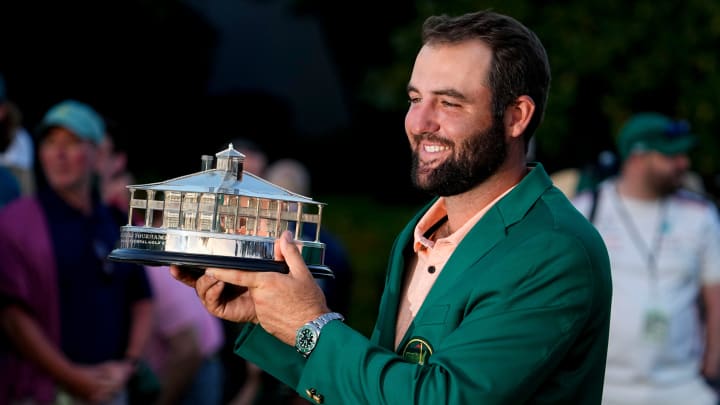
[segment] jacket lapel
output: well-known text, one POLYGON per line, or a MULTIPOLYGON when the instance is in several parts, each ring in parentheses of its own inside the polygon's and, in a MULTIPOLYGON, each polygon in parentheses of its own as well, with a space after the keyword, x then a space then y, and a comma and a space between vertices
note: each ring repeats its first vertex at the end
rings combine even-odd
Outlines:
MULTIPOLYGON (((491 251, 494 247, 505 239, 509 228, 522 219, 541 197, 546 190, 552 186, 552 182, 540 163, 531 163, 528 167, 532 169, 528 174, 514 189, 492 207, 464 237, 448 260, 438 278, 430 290, 415 319, 421 319, 439 298, 449 294, 458 277, 462 276, 466 271, 491 251)), ((413 331, 415 322, 411 322, 405 337, 410 336, 413 331)))
MULTIPOLYGON (((421 319, 439 298, 449 294, 455 280, 481 259, 506 237, 509 228, 523 218, 548 188, 552 187, 552 182, 540 163, 529 163, 530 172, 514 189, 492 207, 465 236, 447 262, 430 291, 415 319, 421 319)), ((399 235, 391 253, 384 291, 379 308, 378 320, 371 339, 384 347, 394 351, 394 338, 397 319, 397 311, 405 275, 407 258, 414 253, 412 249, 414 227, 437 198, 431 201, 413 218, 399 235)), ((413 333, 415 322, 411 322, 403 340, 413 333)))

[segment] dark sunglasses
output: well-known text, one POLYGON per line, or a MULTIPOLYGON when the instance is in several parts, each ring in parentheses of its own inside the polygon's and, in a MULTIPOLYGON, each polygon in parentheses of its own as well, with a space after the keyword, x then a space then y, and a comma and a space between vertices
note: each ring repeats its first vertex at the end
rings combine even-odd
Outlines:
POLYGON ((671 139, 675 138, 689 134, 690 130, 690 125, 687 121, 683 120, 676 120, 678 121, 673 121, 667 125, 664 131, 664 135, 668 138, 671 139))

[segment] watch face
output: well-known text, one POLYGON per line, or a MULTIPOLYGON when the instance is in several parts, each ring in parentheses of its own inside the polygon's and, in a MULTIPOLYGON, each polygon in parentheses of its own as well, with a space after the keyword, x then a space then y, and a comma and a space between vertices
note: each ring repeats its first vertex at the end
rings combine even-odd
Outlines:
POLYGON ((305 325, 299 329, 296 335, 296 347, 299 352, 304 353, 308 353, 312 351, 316 345, 319 331, 307 325, 305 325))

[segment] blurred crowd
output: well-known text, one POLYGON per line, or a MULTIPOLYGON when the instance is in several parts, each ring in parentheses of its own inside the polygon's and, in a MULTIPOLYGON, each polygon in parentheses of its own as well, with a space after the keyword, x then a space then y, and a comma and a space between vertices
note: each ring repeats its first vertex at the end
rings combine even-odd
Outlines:
MULTIPOLYGON (((111 261, 106 257, 118 245, 122 226, 136 223, 129 215, 130 193, 127 187, 137 181, 128 164, 130 158, 111 120, 89 103, 67 98, 48 108, 37 128, 25 128, 20 108, 9 99, 5 80, 0 75, 0 285, 0 404, 17 405, 55 404, 59 405, 88 404, 136 405, 160 404, 215 405, 285 404, 299 400, 292 390, 232 353, 238 326, 212 316, 198 301, 194 290, 172 278, 167 266, 111 261)), ((245 155, 243 169, 291 191, 310 196, 310 170, 299 160, 289 158, 270 163, 264 151, 250 140, 237 137, 234 148, 245 155)), ((325 264, 333 270, 336 278, 319 280, 332 305, 347 312, 350 296, 350 263, 341 240, 322 228, 321 239, 326 245, 325 264)))

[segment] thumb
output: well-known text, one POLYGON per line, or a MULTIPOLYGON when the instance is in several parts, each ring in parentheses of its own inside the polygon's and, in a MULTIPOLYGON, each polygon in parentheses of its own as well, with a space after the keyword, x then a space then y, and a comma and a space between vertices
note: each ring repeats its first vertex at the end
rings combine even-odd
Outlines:
POLYGON ((284 231, 276 244, 276 250, 275 248, 276 257, 280 260, 285 260, 289 268, 291 274, 296 276, 304 273, 305 274, 309 275, 310 273, 297 245, 295 244, 292 233, 289 231, 284 231), (278 249, 278 244, 279 246, 279 252, 278 249))

